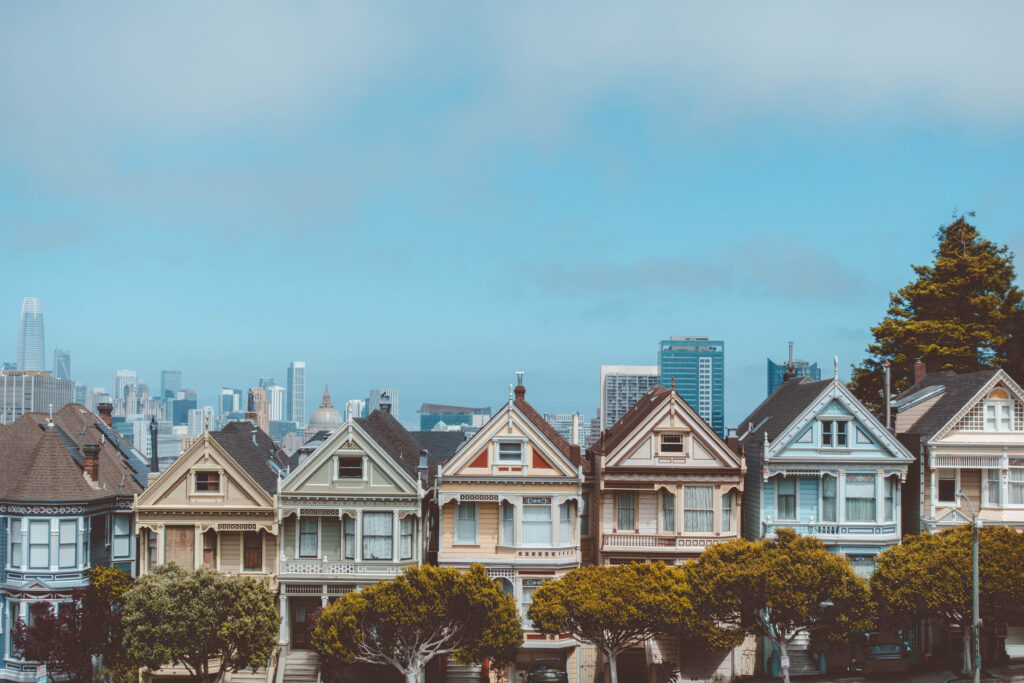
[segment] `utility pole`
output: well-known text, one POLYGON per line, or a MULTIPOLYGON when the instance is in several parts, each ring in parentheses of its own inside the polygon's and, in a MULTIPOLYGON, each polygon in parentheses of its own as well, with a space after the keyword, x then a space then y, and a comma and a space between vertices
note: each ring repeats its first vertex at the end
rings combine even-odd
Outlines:
POLYGON ((972 597, 972 637, 973 659, 973 683, 980 683, 981 666, 980 639, 979 588, 979 533, 980 521, 971 501, 961 490, 956 496, 964 499, 970 508, 972 516, 972 580, 973 584, 972 597))

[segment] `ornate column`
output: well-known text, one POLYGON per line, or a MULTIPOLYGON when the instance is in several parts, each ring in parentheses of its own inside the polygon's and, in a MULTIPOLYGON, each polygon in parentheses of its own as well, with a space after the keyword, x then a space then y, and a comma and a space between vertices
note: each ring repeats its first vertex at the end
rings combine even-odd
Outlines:
POLYGON ((290 616, 288 612, 288 600, 284 590, 284 586, 281 586, 281 592, 279 599, 281 620, 279 638, 279 644, 283 645, 288 644, 290 637, 290 616))
POLYGON ((356 509, 355 530, 355 562, 362 562, 362 509, 356 509))

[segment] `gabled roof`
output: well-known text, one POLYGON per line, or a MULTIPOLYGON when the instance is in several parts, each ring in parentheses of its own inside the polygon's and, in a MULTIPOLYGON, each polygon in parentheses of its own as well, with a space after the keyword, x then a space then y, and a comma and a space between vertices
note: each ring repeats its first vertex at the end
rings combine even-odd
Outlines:
POLYGON ((0 432, 0 500, 32 502, 52 502, 97 500, 119 494, 131 495, 142 491, 148 470, 141 455, 125 443, 96 416, 79 404, 66 404, 53 417, 53 425, 49 426, 49 416, 42 413, 26 413, 0 432), (81 446, 98 446, 98 481, 93 485, 85 480, 81 446))
POLYGON ((272 495, 277 492, 277 482, 280 476, 279 472, 287 472, 291 463, 282 450, 277 447, 269 436, 258 427, 247 421, 227 423, 220 431, 210 432, 210 436, 219 444, 246 473, 268 493, 272 495))
POLYGON ((573 454, 569 442, 525 400, 525 389, 520 385, 516 392, 516 397, 513 404, 528 421, 550 441, 552 445, 576 466, 580 465, 581 458, 573 454))
POLYGON ((939 433, 1001 370, 986 370, 972 373, 958 373, 950 371, 929 372, 917 383, 901 392, 896 398, 896 402, 905 402, 912 405, 914 396, 939 387, 943 387, 935 403, 910 426, 901 430, 901 434, 916 434, 928 439, 939 433))
POLYGON ((375 410, 364 418, 353 419, 380 448, 416 482, 419 460, 419 453, 422 448, 421 444, 397 421, 391 413, 380 410, 375 410))
POLYGON ((742 437, 741 444, 753 439, 761 441, 766 433, 771 442, 807 409, 829 386, 833 379, 815 380, 805 376, 800 376, 786 381, 772 394, 759 404, 749 416, 740 422, 738 430, 742 437))
POLYGON ((433 481, 441 465, 454 455, 454 454, 466 439, 466 434, 461 431, 417 431, 411 433, 416 440, 428 453, 428 463, 429 467, 428 478, 428 483, 433 481))

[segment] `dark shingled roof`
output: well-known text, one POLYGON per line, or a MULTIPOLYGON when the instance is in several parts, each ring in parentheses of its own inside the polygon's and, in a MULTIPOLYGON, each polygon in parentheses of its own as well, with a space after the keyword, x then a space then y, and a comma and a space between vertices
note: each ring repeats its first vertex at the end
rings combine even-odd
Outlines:
POLYGON ((147 473, 145 463, 137 452, 118 438, 99 418, 80 405, 72 403, 64 406, 53 417, 53 427, 47 427, 49 416, 42 413, 27 413, 0 431, 0 500, 27 502, 61 502, 98 500, 118 494, 131 495, 142 491, 147 473), (80 446, 98 445, 99 472, 97 484, 91 484, 85 479, 80 446))
POLYGON ((397 421, 391 413, 376 409, 365 418, 355 418, 354 421, 414 480, 418 478, 417 470, 419 462, 419 454, 422 447, 418 441, 397 421))
POLYGON ((273 496, 277 491, 277 481, 280 475, 269 463, 273 463, 283 472, 288 471, 290 463, 284 452, 276 446, 270 436, 248 421, 228 422, 220 431, 210 432, 210 436, 266 491, 273 496))
POLYGON ((752 424, 754 430, 745 436, 744 441, 754 438, 761 440, 766 432, 769 440, 773 440, 793 422, 816 398, 822 394, 834 380, 833 379, 815 380, 802 376, 786 381, 759 405, 753 411, 749 416, 739 423, 739 434, 745 434, 752 424))
POLYGON ((662 386, 658 386, 647 391, 614 425, 605 430, 588 451, 591 455, 609 453, 617 447, 639 425, 665 401, 670 398, 672 390, 662 386))
POLYGON ((908 429, 902 430, 901 434, 915 434, 928 439, 932 437, 956 415, 966 404, 999 371, 993 370, 959 374, 953 371, 928 372, 921 381, 906 389, 896 397, 897 401, 907 398, 923 390, 939 385, 943 386, 944 390, 931 408, 926 412, 908 429))
POLYGON ((516 398, 513 403, 528 420, 568 459, 577 467, 581 465, 582 458, 573 455, 568 441, 525 400, 525 389, 519 385, 516 398))
POLYGON ((422 447, 428 451, 428 462, 429 468, 428 481, 432 482, 441 465, 452 457, 466 439, 465 433, 461 431, 414 431, 412 435, 422 447))

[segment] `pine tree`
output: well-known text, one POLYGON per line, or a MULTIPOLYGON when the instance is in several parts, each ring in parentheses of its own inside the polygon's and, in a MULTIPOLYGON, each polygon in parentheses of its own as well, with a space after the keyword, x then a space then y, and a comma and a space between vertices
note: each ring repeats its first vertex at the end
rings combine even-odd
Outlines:
POLYGON ((982 237, 975 228, 961 216, 937 232, 938 244, 933 265, 912 266, 918 278, 890 296, 890 306, 882 322, 871 329, 875 341, 867 347, 868 358, 853 369, 850 387, 862 402, 877 410, 882 404, 885 360, 890 359, 894 394, 912 385, 914 361, 920 358, 930 371, 945 370, 969 372, 999 367, 1024 360, 1024 293, 1016 286, 1012 251, 982 237))

